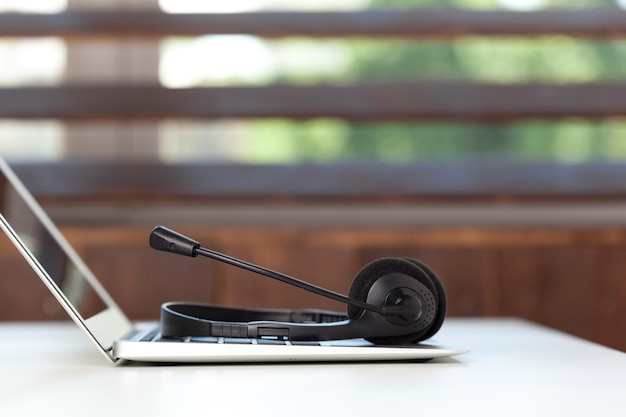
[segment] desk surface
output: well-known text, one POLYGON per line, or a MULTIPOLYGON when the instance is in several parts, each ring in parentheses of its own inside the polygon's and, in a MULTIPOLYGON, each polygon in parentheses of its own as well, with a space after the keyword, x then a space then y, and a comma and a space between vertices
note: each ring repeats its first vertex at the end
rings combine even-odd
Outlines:
POLYGON ((244 416, 280 415, 313 416, 327 415, 356 416, 406 415, 411 416, 591 416, 623 415, 626 408, 626 354, 591 343, 523 321, 511 319, 449 319, 433 341, 450 347, 467 348, 472 352, 454 358, 440 359, 425 363, 263 364, 249 365, 111 366, 72 323, 0 323, 0 416, 113 416, 117 415, 166 416, 199 413, 206 415, 218 412, 244 416))

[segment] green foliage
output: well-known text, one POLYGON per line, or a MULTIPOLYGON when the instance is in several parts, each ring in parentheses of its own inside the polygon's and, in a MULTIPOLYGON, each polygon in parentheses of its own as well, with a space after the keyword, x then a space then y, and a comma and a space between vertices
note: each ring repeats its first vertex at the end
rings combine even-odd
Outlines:
POLYGON ((349 126, 343 121, 331 119, 319 119, 306 122, 295 122, 278 119, 259 120, 248 126, 249 130, 246 135, 247 140, 244 153, 240 156, 247 162, 256 163, 284 163, 296 161, 316 160, 320 161, 335 159, 340 155, 344 154, 346 146, 345 142, 348 136, 349 126))
MULTIPOLYGON (((371 159, 394 161, 429 159, 485 157, 574 161, 595 159, 626 160, 626 121, 621 119, 602 121, 568 119, 559 121, 530 121, 492 125, 464 123, 348 123, 335 120, 296 122, 281 120, 256 121, 251 125, 244 159, 253 162, 278 162, 371 159)), ((321 73, 304 72, 300 75, 287 73, 279 74, 275 80, 286 82, 331 82, 344 80, 466 80, 491 83, 517 83, 530 82, 575 83, 626 79, 626 40, 584 40, 554 36, 538 38, 513 38, 469 37, 453 41, 437 40, 415 42, 403 40, 343 40, 333 45, 350 55, 349 65, 342 65, 338 71, 321 73)), ((506 1, 490 0, 373 0, 371 7, 456 7, 480 9, 502 8, 506 1)), ((610 0, 537 0, 540 7, 590 7, 615 4, 610 0)))
POLYGON ((611 120, 600 122, 571 119, 558 122, 546 121, 527 121, 504 125, 477 125, 458 123, 364 123, 351 125, 340 120, 324 119, 306 122, 296 122, 284 120, 260 120, 250 124, 245 147, 246 151, 241 156, 247 163, 285 163, 307 161, 319 161, 378 160, 392 162, 405 162, 422 159, 503 158, 534 160, 582 161, 591 159, 626 160, 626 123, 622 120, 611 120))

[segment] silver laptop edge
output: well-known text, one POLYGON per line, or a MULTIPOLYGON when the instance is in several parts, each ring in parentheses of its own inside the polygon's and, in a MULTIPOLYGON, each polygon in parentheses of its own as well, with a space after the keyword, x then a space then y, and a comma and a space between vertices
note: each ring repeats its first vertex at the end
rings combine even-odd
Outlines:
POLYGON ((83 317, 76 309, 47 271, 41 264, 31 249, 9 223, 4 212, 0 212, 0 227, 5 233, 69 315, 89 336, 106 358, 112 362, 118 360, 112 354, 112 348, 114 340, 120 339, 132 331, 132 325, 130 321, 119 308, 111 297, 61 233, 49 217, 4 160, 0 157, 0 170, 4 177, 17 195, 67 256, 69 261, 75 266, 87 283, 100 298, 106 307, 97 314, 89 317, 83 317))

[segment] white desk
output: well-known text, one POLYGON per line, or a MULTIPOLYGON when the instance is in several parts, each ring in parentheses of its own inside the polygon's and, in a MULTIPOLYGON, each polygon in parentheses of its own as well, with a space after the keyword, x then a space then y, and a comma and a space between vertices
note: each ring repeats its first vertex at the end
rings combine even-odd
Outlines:
POLYGON ((518 320, 483 320, 449 319, 434 340, 451 347, 470 348, 471 352, 455 358, 422 363, 384 363, 253 365, 153 366, 111 366, 72 323, 48 324, 26 323, 0 325, 0 416, 141 416, 211 415, 256 416, 272 415, 307 416, 525 416, 626 416, 626 354, 612 350, 518 320))

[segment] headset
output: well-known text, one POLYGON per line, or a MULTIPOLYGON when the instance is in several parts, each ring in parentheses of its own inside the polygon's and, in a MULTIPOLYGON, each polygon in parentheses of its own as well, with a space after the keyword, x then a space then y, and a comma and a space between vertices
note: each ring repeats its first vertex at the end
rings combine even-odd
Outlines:
POLYGON ((208 336, 240 338, 268 338, 295 341, 321 341, 363 338, 376 345, 401 345, 420 342, 433 336, 442 326, 446 314, 447 302, 444 287, 435 274, 425 265, 418 260, 407 258, 383 258, 372 261, 361 269, 354 278, 347 296, 314 285, 298 279, 204 248, 196 241, 163 226, 156 226, 151 232, 149 241, 150 247, 157 250, 191 257, 204 256, 278 280, 327 298, 347 304, 347 313, 313 309, 292 310, 284 309, 246 309, 225 307, 202 303, 168 302, 161 306, 161 334, 166 338, 208 336))

